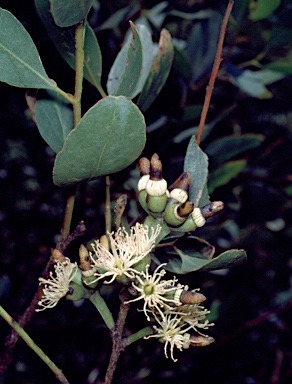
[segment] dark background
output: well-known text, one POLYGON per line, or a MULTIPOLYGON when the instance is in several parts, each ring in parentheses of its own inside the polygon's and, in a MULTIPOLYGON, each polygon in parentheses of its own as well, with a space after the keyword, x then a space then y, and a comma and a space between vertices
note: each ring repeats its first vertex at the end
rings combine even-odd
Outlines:
MULTIPOLYGON (((291 75, 268 86, 274 98, 262 99, 250 97, 233 84, 221 72, 217 80, 208 117, 208 123, 224 113, 201 146, 203 150, 212 142, 229 135, 250 133, 263 135, 263 142, 256 148, 248 150, 233 159, 247 159, 247 167, 228 182, 216 188, 211 195, 211 200, 223 200, 226 206, 225 210, 207 226, 194 233, 215 245, 217 253, 233 248, 244 248, 249 256, 246 263, 234 269, 211 273, 196 273, 181 277, 180 282, 189 284, 192 289, 198 287, 207 297, 206 307, 211 308, 215 326, 208 332, 217 340, 210 347, 174 353, 179 360, 176 364, 164 357, 162 344, 153 339, 140 341, 130 346, 122 356, 115 377, 114 383, 162 383, 239 384, 290 383, 292 379, 291 355, 291 306, 292 300, 291 277, 292 258, 291 150, 292 146, 291 75)), ((0 303, 15 319, 28 305, 38 285, 38 278, 50 255, 50 248, 55 245, 61 228, 66 201, 71 192, 69 188, 58 188, 53 184, 51 176, 54 154, 42 139, 30 117, 25 101, 25 91, 0 83, 0 234, 1 238, 0 261, 0 303)), ((109 335, 98 314, 89 301, 76 304, 62 299, 56 308, 36 314, 26 328, 27 332, 64 372, 71 384, 93 383, 96 377, 103 378, 109 357, 111 344, 109 335)), ((192 74, 187 61, 182 61, 177 54, 168 80, 162 92, 145 116, 148 126, 163 117, 160 128, 149 133, 147 144, 143 154, 149 157, 156 151, 163 161, 164 177, 171 183, 182 172, 183 160, 189 139, 174 142, 174 138, 182 131, 198 124, 198 118, 186 118, 187 106, 202 106, 212 60, 199 70, 201 76, 192 74)), ((270 18, 257 22, 249 22, 244 0, 241 17, 237 6, 238 23, 230 27, 226 38, 225 61, 236 66, 255 57, 267 47, 266 37, 276 26, 280 32, 291 28, 292 11, 288 1, 283 1, 270 18)), ((33 1, 2 1, 0 6, 12 12, 23 24, 34 40, 49 77, 53 78, 62 89, 72 93, 74 89, 74 73, 60 57, 46 33, 36 13, 33 1)), ((80 187, 73 218, 73 227, 81 220, 85 221, 87 232, 83 239, 77 240, 66 250, 66 255, 76 261, 78 245, 103 234, 104 179, 80 187)), ((52 373, 21 340, 16 348, 12 365, 0 379, 0 383, 57 383, 52 373)), ((124 18, 114 28, 98 31, 97 36, 103 55, 103 83, 123 40, 128 19, 124 18)), ((127 193, 128 201, 136 199, 137 172, 134 164, 112 178, 111 192, 113 201, 122 193, 127 193)), ((168 8, 191 13, 210 8, 223 14, 226 1, 181 1, 172 1, 168 8)), ((91 25, 96 28, 117 10, 129 5, 126 1, 100 1, 100 8, 90 14, 91 25)), ((163 24, 178 39, 186 39, 196 22, 168 15, 163 24)), ((262 65, 285 56, 291 48, 279 31, 279 39, 263 58, 262 65)), ((100 98, 97 91, 84 80, 83 112, 100 98)), ((132 331, 143 325, 140 314, 134 309, 127 321, 127 328, 132 331)), ((135 22, 142 9, 150 9, 157 1, 133 2, 132 6, 141 5, 130 17, 135 22)), ((4 348, 4 340, 9 331, 8 325, 0 319, 0 353, 4 348)), ((131 220, 142 210, 133 202, 127 206, 126 216, 131 220)), ((115 286, 112 291, 104 292, 114 312, 117 303, 111 298, 117 291, 115 286)), ((211 173, 220 166, 216 157, 209 157, 211 173)), ((208 44, 208 36, 202 34, 202 44, 208 44)), ((153 27, 156 42, 160 31, 153 27)), ((245 67, 254 70, 253 66, 245 67)))

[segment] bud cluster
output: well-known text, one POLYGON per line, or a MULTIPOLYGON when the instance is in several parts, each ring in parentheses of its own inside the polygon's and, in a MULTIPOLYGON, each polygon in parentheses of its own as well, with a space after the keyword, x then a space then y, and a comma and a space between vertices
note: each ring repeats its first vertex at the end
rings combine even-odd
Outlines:
POLYGON ((223 202, 219 201, 212 202, 201 208, 195 206, 193 202, 188 199, 188 193, 191 183, 191 174, 185 171, 167 190, 167 183, 162 174, 162 164, 157 154, 153 154, 150 161, 144 157, 139 160, 139 168, 141 177, 138 183, 139 201, 143 209, 150 215, 156 218, 163 218, 163 220, 171 229, 183 232, 193 231, 198 227, 202 227, 205 223, 207 218, 212 216, 224 208, 223 202))

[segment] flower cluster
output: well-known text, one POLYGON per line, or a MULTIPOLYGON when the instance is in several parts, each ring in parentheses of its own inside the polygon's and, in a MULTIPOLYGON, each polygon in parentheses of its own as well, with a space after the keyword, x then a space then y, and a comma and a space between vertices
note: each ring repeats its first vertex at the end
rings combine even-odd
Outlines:
POLYGON ((138 297, 127 302, 134 302, 144 299, 143 310, 149 322, 151 318, 159 324, 154 326, 155 333, 145 338, 155 337, 165 344, 164 347, 165 356, 168 357, 168 346, 170 349, 170 355, 174 362, 176 360, 173 355, 175 346, 180 350, 188 348, 191 346, 199 346, 208 345, 214 341, 214 339, 201 333, 200 329, 208 329, 212 324, 205 317, 210 312, 200 305, 206 298, 196 290, 192 291, 188 291, 188 287, 177 284, 177 279, 165 280, 163 278, 166 272, 162 267, 166 264, 160 264, 151 276, 148 264, 145 272, 141 272, 136 274, 137 283, 131 283, 138 297), (192 330, 198 332, 199 336, 192 335, 187 331, 192 330))
MULTIPOLYGON (((167 183, 162 177, 162 167, 158 155, 154 154, 150 161, 143 157, 139 164, 141 175, 138 187, 139 191, 139 200, 142 206, 152 218, 150 227, 138 223, 127 232, 125 228, 119 228, 116 232, 112 232, 91 244, 93 252, 88 252, 84 245, 79 248, 80 268, 62 255, 56 255, 62 259, 56 259, 55 270, 55 275, 51 271, 49 279, 40 278, 40 284, 44 284, 43 297, 39 302, 40 310, 54 307, 60 299, 68 294, 70 284, 81 286, 82 281, 72 282, 76 274, 82 275, 83 284, 82 289, 86 286, 95 289, 101 280, 106 284, 116 281, 126 284, 128 291, 133 296, 126 303, 143 301, 142 311, 148 320, 156 323, 153 327, 153 333, 145 338, 157 338, 164 343, 165 356, 175 361, 174 354, 174 349, 182 350, 194 346, 203 346, 211 344, 214 339, 200 332, 212 326, 205 317, 209 312, 201 304, 207 298, 197 290, 189 291, 187 286, 180 285, 175 277, 171 279, 164 278, 167 273, 164 268, 166 264, 161 264, 152 273, 150 268, 151 262, 150 253, 158 242, 162 228, 160 224, 165 228, 184 232, 193 230, 198 227, 204 225, 206 219, 222 209, 224 204, 220 202, 211 203, 202 208, 195 208, 195 204, 188 200, 188 191, 191 180, 190 173, 185 173, 167 190, 167 183)), ((81 290, 80 297, 84 294, 81 290)))

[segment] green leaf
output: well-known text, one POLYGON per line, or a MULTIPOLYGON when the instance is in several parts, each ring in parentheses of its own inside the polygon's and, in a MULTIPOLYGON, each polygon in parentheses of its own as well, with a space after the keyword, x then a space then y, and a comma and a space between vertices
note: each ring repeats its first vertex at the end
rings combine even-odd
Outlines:
POLYGON ((148 76, 152 62, 154 54, 154 47, 150 31, 149 30, 146 26, 139 24, 141 25, 137 25, 137 27, 140 37, 142 45, 143 56, 142 71, 140 79, 137 87, 133 97, 137 95, 141 92, 144 85, 148 76))
POLYGON ((225 161, 230 159, 240 154, 241 154, 250 149, 255 148, 261 144, 264 139, 263 135, 251 134, 246 134, 238 137, 234 136, 228 136, 214 141, 209 145, 205 149, 205 151, 209 157, 212 157, 214 161, 219 162, 225 161))
POLYGON ((162 29, 160 36, 159 45, 157 53, 152 63, 149 74, 146 81, 139 98, 137 104, 144 113, 147 110, 156 98, 165 83, 170 71, 172 64, 174 54, 174 50, 170 33, 166 29, 162 29))
POLYGON ((218 169, 211 173, 210 174, 208 182, 208 190, 210 194, 218 187, 226 184, 227 183, 245 168, 247 160, 238 160, 236 161, 231 161, 226 163, 218 169))
MULTIPOLYGON (((184 167, 184 172, 191 172, 192 180, 189 192, 189 199, 196 204, 197 208, 203 206, 200 200, 206 185, 208 173, 208 159, 207 155, 203 152, 197 144, 195 136, 192 136, 188 146, 185 158, 184 167)), ((209 201, 206 202, 206 190, 204 196, 204 200, 203 205, 209 204, 209 201)))
POLYGON ((0 8, 0 80, 14 86, 24 88, 37 88, 52 89, 56 88, 56 84, 48 77, 42 64, 39 57, 39 54, 29 34, 18 20, 9 12, 0 8))
POLYGON ((132 163, 141 153, 145 145, 146 139, 145 133, 146 129, 144 118, 138 108, 128 99, 122 96, 118 97, 110 96, 101 100, 92 107, 83 117, 80 122, 68 135, 63 148, 57 155, 53 172, 54 184, 61 185, 80 182, 83 180, 90 180, 102 175, 106 175, 120 171, 132 163))
POLYGON ((62 149, 65 139, 74 126, 72 106, 60 96, 53 92, 38 93, 35 109, 35 117, 38 130, 45 141, 57 154, 62 149))
POLYGON ((280 0, 272 0, 266 1, 268 0, 258 0, 256 1, 252 1, 250 5, 250 12, 249 17, 252 21, 256 21, 261 20, 267 18, 277 9, 281 2, 280 0))
POLYGON ((130 98, 133 98, 135 94, 142 74, 143 62, 142 42, 138 31, 135 25, 130 21, 132 32, 131 40, 126 40, 115 61, 110 71, 107 82, 107 89, 109 94, 126 96, 130 98))
POLYGON ((210 243, 198 237, 185 235, 179 238, 172 235, 166 238, 155 251, 155 256, 153 256, 153 260, 157 263, 161 263, 168 262, 166 269, 178 273, 185 273, 189 272, 188 263, 188 258, 190 258, 193 267, 195 262, 199 268, 211 259, 214 255, 215 249, 210 243), (184 266, 183 263, 187 263, 184 266))
POLYGON ((72 0, 68 1, 60 0, 50 0, 51 6, 51 11, 56 24, 61 27, 68 27, 79 23, 86 19, 88 13, 92 5, 93 0, 72 0))
POLYGON ((203 266, 203 267, 200 269, 205 271, 216 270, 226 268, 230 268, 235 267, 246 261, 247 257, 246 252, 242 249, 232 249, 222 253, 218 256, 214 258, 203 266))
MULTIPOLYGON (((75 27, 60 28, 56 25, 50 11, 50 5, 49 0, 35 0, 36 7, 39 15, 48 33, 48 34, 62 58, 66 61, 71 68, 75 70, 75 27)), ((100 84, 102 69, 102 57, 99 45, 93 30, 88 23, 85 23, 84 52, 84 78, 94 85, 98 89, 100 89, 100 84)))
POLYGON ((197 255, 195 254, 190 255, 180 250, 180 251, 176 253, 180 256, 180 259, 176 258, 170 260, 165 269, 171 272, 178 274, 184 274, 197 271, 206 271, 230 268, 237 266, 246 261, 247 256, 244 250, 233 249, 225 252, 216 257, 209 259, 197 257, 197 255))

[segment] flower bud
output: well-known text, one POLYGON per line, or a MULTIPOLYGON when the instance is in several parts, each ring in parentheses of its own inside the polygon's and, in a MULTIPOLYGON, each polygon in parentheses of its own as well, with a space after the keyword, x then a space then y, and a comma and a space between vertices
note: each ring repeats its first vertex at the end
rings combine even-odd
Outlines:
POLYGON ((201 208, 201 212, 204 218, 206 219, 214 215, 224 209, 224 203, 221 201, 217 201, 213 202, 210 203, 201 208))
POLYGON ((92 261, 91 261, 89 253, 85 246, 81 244, 81 245, 79 249, 80 267, 82 274, 82 279, 85 285, 91 286, 89 287, 94 289, 97 285, 95 274, 97 272, 97 268, 92 266, 92 261))
POLYGON ((150 161, 146 158, 144 157, 140 159, 138 165, 140 171, 140 175, 141 177, 138 183, 138 191, 144 190, 146 186, 146 184, 150 177, 150 161))
POLYGON ((175 290, 173 299, 177 305, 193 305, 200 304, 206 300, 206 297, 202 294, 194 290, 195 291, 189 291, 182 288, 179 288, 175 290))
POLYGON ((161 213, 163 212, 165 208, 167 203, 168 197, 166 193, 162 194, 164 195, 158 196, 152 196, 148 194, 147 193, 146 200, 148 210, 156 214, 161 213))
POLYGON ((182 290, 181 294, 179 298, 180 303, 183 304, 193 305, 200 304, 206 300, 206 297, 202 294, 196 291, 192 291, 182 290))
POLYGON ((176 227, 182 224, 187 218, 194 208, 194 204, 189 201, 187 201, 183 204, 170 204, 166 207, 164 217, 165 222, 171 226, 176 227))
POLYGON ((51 249, 51 255, 55 262, 60 261, 62 263, 64 263, 66 261, 66 257, 57 249, 51 249))
POLYGON ((189 346, 196 347, 202 347, 207 346, 214 342, 215 340, 214 338, 210 336, 200 335, 191 335, 189 341, 189 346))
POLYGON ((204 225, 205 221, 204 217, 202 216, 200 208, 194 208, 193 212, 192 212, 181 226, 177 228, 179 231, 184 232, 194 231, 196 228, 204 225))
POLYGON ((189 172, 185 172, 180 175, 180 176, 169 188, 170 194, 170 198, 175 200, 181 203, 182 204, 187 201, 188 197, 188 193, 191 182, 191 175, 189 172))
POLYGON ((99 241, 103 246, 103 247, 109 251, 110 250, 110 246, 108 238, 106 235, 102 235, 99 240, 99 241))
POLYGON ((79 249, 80 267, 82 271, 87 271, 91 269, 92 267, 89 253, 85 246, 82 244, 81 244, 79 249))
POLYGON ((147 201, 146 200, 148 195, 147 194, 146 189, 143 189, 139 191, 138 198, 140 204, 143 209, 148 213, 149 213, 149 209, 147 203, 147 201))
POLYGON ((162 172, 162 164, 157 154, 155 154, 151 157, 150 166, 150 177, 146 184, 146 189, 147 193, 151 196, 161 196, 165 194, 167 190, 167 183, 165 179, 163 179, 162 172))

